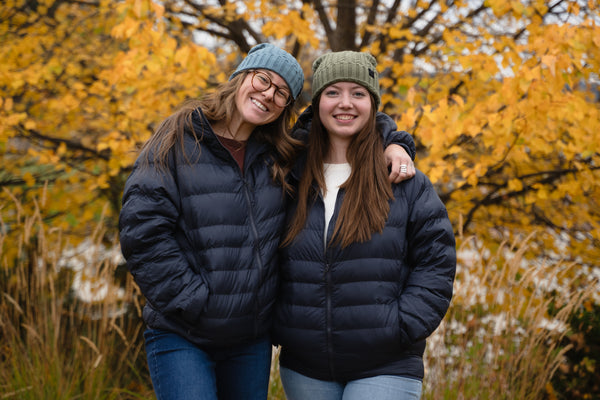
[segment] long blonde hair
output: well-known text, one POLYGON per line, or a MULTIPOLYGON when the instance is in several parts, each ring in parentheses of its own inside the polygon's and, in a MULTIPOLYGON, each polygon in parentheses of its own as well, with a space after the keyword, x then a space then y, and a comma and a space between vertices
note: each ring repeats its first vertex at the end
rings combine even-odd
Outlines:
MULTIPOLYGON (((330 243, 345 247, 355 242, 363 242, 369 240, 374 232, 382 232, 389 213, 389 201, 393 196, 383 152, 383 139, 376 127, 376 109, 374 100, 371 95, 371 114, 368 122, 363 129, 353 136, 347 151, 347 158, 352 170, 350 177, 340 188, 346 191, 330 243)), ((314 113, 308 140, 307 162, 300 181, 298 191, 298 205, 282 245, 289 245, 304 227, 310 206, 314 203, 320 192, 326 190, 323 168, 324 161, 330 145, 329 137, 320 120, 319 109, 320 95, 313 104, 314 113)))
MULTIPOLYGON (((148 141, 142 146, 141 153, 143 162, 147 165, 151 162, 159 169, 166 169, 170 151, 177 143, 180 147, 185 157, 183 137, 186 131, 192 134, 199 148, 203 133, 195 131, 192 121, 193 113, 200 109, 210 122, 224 121, 226 125, 230 124, 232 117, 237 110, 235 99, 236 95, 244 80, 250 71, 244 71, 230 80, 219 85, 216 90, 206 93, 202 98, 189 100, 183 103, 173 114, 162 121, 148 141)), ((291 137, 290 133, 296 113, 293 100, 275 121, 262 126, 253 133, 253 137, 257 140, 272 145, 275 150, 273 157, 274 162, 270 172, 274 181, 282 185, 284 190, 291 193, 292 187, 285 179, 294 161, 297 150, 301 145, 299 141, 291 137)))

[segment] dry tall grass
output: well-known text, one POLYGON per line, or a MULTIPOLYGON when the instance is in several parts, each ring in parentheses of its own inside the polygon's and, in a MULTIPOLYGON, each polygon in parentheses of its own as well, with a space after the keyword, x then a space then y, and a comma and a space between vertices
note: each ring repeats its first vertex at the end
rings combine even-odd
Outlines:
MULTIPOLYGON (((139 340, 142 326, 136 312, 123 312, 130 304, 135 304, 136 294, 132 280, 126 277, 120 290, 111 289, 101 301, 86 302, 78 298, 72 285, 76 272, 64 266, 61 257, 69 247, 60 233, 45 225, 38 211, 31 216, 17 215, 10 224, 0 221, 0 399, 38 400, 45 399, 144 399, 152 398, 151 385, 144 370, 143 343, 139 340)), ((84 265, 91 282, 114 282, 117 265, 108 259, 84 265)), ((101 249, 104 233, 100 225, 91 236, 91 242, 101 249)))
MULTIPOLYGON (((79 269, 65 266, 65 253, 74 259, 77 255, 59 232, 46 225, 38 213, 12 216, 10 225, 0 218, 0 399, 38 400, 77 399, 154 399, 145 361, 139 303, 140 295, 129 274, 120 270, 119 262, 102 253, 103 248, 118 248, 116 238, 110 243, 105 243, 105 233, 100 223, 87 242, 87 253, 79 269), (72 285, 76 279, 83 279, 92 292, 86 301, 78 297, 72 285)), ((453 302, 444 322, 428 342, 423 399, 543 399, 551 378, 560 364, 567 349, 558 347, 559 339, 566 334, 568 317, 586 300, 599 293, 597 283, 582 278, 573 265, 531 263, 524 260, 527 240, 511 246, 504 244, 493 253, 477 248, 475 240, 463 240, 459 254, 471 254, 459 263, 453 302)), ((275 351, 269 400, 284 399, 278 375, 277 352, 275 351)))
POLYGON ((493 400, 510 399, 529 400, 551 398, 551 378, 563 361, 568 348, 561 348, 557 345, 568 331, 568 318, 586 301, 598 295, 598 282, 583 276, 573 264, 534 262, 524 260, 530 238, 511 245, 505 243, 493 254, 477 247, 475 239, 463 240, 459 254, 467 255, 459 264, 455 286, 455 295, 449 311, 442 324, 428 342, 424 399, 464 399, 493 400))

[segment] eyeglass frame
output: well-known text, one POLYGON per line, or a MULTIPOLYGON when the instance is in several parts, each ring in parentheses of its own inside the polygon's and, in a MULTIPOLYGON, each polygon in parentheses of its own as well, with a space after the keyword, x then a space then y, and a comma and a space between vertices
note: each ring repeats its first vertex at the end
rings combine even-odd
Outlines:
POLYGON ((288 89, 282 88, 278 85, 274 84, 270 76, 266 73, 258 70, 254 70, 249 72, 253 73, 252 74, 251 79, 251 86, 256 90, 260 92, 264 92, 268 90, 272 87, 275 87, 275 91, 274 91, 272 99, 275 104, 280 107, 284 108, 291 104, 294 100, 290 90, 288 89), (255 87, 254 83, 254 79, 257 74, 259 74, 263 76, 267 79, 269 84, 266 88, 262 89, 255 87), (283 94, 288 93, 286 104, 282 105, 278 104, 275 96, 278 92, 283 94))

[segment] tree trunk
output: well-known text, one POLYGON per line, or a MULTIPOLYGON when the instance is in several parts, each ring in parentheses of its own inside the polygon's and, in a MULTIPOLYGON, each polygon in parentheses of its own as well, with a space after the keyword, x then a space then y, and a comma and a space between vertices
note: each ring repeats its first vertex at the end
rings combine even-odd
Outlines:
POLYGON ((356 22, 356 0, 338 0, 338 6, 337 23, 334 38, 334 43, 330 43, 332 51, 351 50, 357 51, 356 36, 357 31, 356 22))

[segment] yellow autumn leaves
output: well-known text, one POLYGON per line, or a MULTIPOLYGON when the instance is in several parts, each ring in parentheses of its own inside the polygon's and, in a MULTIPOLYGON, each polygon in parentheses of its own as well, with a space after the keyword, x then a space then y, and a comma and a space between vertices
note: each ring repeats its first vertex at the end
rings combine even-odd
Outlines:
MULTIPOLYGON (((570 247, 578 252, 568 256, 586 263, 600 258, 599 175, 600 112, 597 90, 600 61, 600 31, 596 22, 600 17, 594 3, 564 2, 564 22, 553 16, 544 1, 529 2, 486 0, 480 9, 472 9, 469 1, 458 1, 436 7, 427 1, 419 1, 409 9, 399 8, 393 16, 389 5, 381 5, 373 25, 357 20, 356 43, 370 34, 366 49, 378 57, 383 109, 395 118, 399 127, 412 133, 418 145, 417 166, 431 178, 447 206, 457 231, 462 229, 491 244, 539 231, 551 236, 564 234, 570 247), (429 25, 412 23, 429 14, 429 25)), ((197 9, 185 8, 185 2, 138 0, 116 2, 104 0, 96 4, 46 1, 35 3, 11 0, 0 7, 0 184, 29 208, 44 196, 42 212, 73 233, 85 234, 89 219, 99 218, 106 203, 110 204, 108 219, 116 221, 122 187, 140 145, 150 136, 155 126, 183 100, 196 97, 225 80, 243 53, 237 49, 264 40, 300 50, 299 59, 309 83, 311 61, 328 48, 324 38, 335 25, 335 6, 323 11, 308 3, 295 5, 269 0, 250 2, 196 2, 197 9), (209 41, 194 40, 200 30, 209 41), (245 31, 249 38, 235 36, 245 31)), ((3 219, 16 218, 11 198, 5 191, 0 197, 3 219)), ((358 2, 358 14, 370 11, 368 3, 358 2)))

